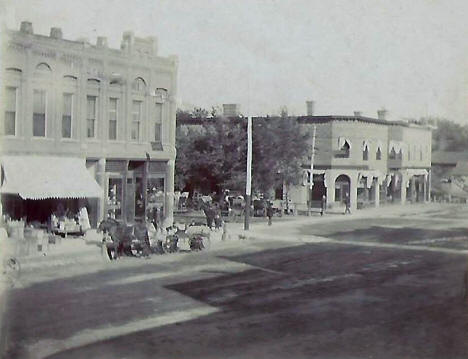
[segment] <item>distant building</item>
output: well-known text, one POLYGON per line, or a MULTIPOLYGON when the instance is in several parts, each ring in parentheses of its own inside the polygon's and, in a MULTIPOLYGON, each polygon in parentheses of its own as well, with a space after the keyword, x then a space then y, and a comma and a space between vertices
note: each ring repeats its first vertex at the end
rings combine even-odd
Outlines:
POLYGON ((301 126, 312 135, 313 126, 316 126, 316 138, 313 177, 313 188, 311 196, 309 191, 310 175, 310 159, 304 162, 303 186, 294 186, 289 192, 288 199, 297 209, 306 209, 311 198, 313 206, 318 206, 323 195, 327 195, 327 205, 332 206, 341 205, 344 201, 347 193, 350 197, 351 208, 358 208, 368 206, 378 206, 385 203, 425 202, 430 200, 431 152, 431 128, 402 122, 389 121, 385 119, 386 112, 381 110, 377 119, 362 116, 360 112, 356 112, 354 116, 302 116, 297 119, 301 126))
POLYGON ((64 40, 60 28, 52 28, 49 36, 34 34, 31 23, 23 22, 20 31, 7 31, 3 40, 1 79, 1 94, 3 109, 1 119, 2 204, 4 213, 8 213, 14 217, 25 216, 32 220, 44 220, 60 201, 72 209, 87 205, 93 225, 108 215, 129 222, 145 215, 145 208, 155 206, 162 210, 166 219, 172 222, 174 185, 176 90, 177 59, 173 57, 159 57, 157 51, 157 41, 155 37, 142 38, 134 36, 132 32, 124 32, 120 49, 108 48, 106 37, 98 37, 95 46, 85 40, 77 41, 64 40), (42 168, 42 182, 36 181, 36 174, 31 172, 17 184, 12 181, 22 173, 20 168, 42 168), (79 174, 64 171, 64 165, 81 160, 82 167, 73 167, 79 174), (60 188, 67 188, 68 193, 61 193, 60 188), (96 181, 101 193, 96 192, 96 181))
POLYGON ((236 117, 240 115, 240 105, 238 104, 223 104, 223 116, 226 117, 236 117))
POLYGON ((432 194, 435 199, 440 200, 448 200, 450 201, 456 198, 468 199, 468 152, 438 151, 432 152, 432 194))

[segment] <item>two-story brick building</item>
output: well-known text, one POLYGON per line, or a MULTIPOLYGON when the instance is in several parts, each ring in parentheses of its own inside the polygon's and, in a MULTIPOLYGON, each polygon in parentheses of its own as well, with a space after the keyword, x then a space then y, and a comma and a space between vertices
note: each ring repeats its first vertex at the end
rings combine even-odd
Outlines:
POLYGON ((123 34, 120 50, 109 48, 105 37, 99 37, 94 45, 85 40, 73 41, 63 39, 60 28, 52 28, 49 36, 34 34, 31 23, 23 22, 19 31, 6 31, 2 40, 1 83, 1 129, 2 199, 3 211, 15 217, 26 216, 30 219, 43 220, 60 200, 71 208, 87 205, 92 225, 108 215, 130 222, 145 215, 145 207, 157 206, 168 221, 172 222, 174 187, 177 57, 160 57, 157 52, 157 39, 153 37, 141 38, 128 31, 123 34))
POLYGON ((303 185, 292 187, 289 192, 289 200, 299 209, 307 208, 309 197, 315 205, 326 194, 328 206, 341 205, 347 193, 350 197, 351 209, 368 205, 378 206, 383 203, 392 202, 403 203, 407 201, 416 202, 428 201, 430 197, 431 143, 431 128, 398 121, 386 121, 384 111, 379 111, 378 118, 363 117, 358 111, 352 116, 315 116, 311 114, 299 117, 298 121, 302 124, 303 130, 312 133, 314 125, 316 129, 315 154, 313 164, 313 187, 311 195, 309 190, 310 178, 310 163, 304 163, 304 176, 303 185))

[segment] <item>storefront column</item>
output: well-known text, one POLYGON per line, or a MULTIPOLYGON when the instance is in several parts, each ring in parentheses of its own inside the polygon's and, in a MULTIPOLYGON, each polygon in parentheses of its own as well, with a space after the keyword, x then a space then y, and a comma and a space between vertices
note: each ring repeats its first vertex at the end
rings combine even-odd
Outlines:
POLYGON ((380 206, 380 190, 379 179, 377 178, 373 180, 374 201, 374 205, 376 208, 380 206))
POLYGON ((400 190, 401 204, 405 204, 406 203, 407 189, 407 184, 408 180, 407 175, 401 174, 400 186, 400 190))
POLYGON ((165 197, 165 201, 164 226, 167 227, 173 224, 174 196, 174 182, 175 164, 175 160, 168 160, 166 167, 166 178, 165 197))
POLYGON ((105 171, 106 163, 106 159, 104 158, 99 159, 97 164, 96 179, 99 185, 102 189, 102 197, 98 199, 97 211, 97 215, 98 223, 105 219, 105 204, 107 199, 106 182, 106 175, 105 171))
POLYGON ((355 211, 357 208, 357 192, 358 182, 358 178, 357 174, 355 175, 348 175, 350 178, 350 207, 351 211, 355 211))
POLYGON ((326 188, 327 207, 334 203, 335 199, 335 182, 334 184, 335 179, 332 175, 332 174, 326 172, 324 176, 324 184, 326 188))
POLYGON ((430 202, 431 200, 431 171, 429 168, 426 182, 426 197, 425 197, 427 202, 430 202))

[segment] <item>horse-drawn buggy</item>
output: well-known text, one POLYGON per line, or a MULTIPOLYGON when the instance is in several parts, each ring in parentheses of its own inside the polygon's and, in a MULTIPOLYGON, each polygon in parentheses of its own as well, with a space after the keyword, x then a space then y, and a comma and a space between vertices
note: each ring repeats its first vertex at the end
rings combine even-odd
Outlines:
POLYGON ((122 256, 139 257, 144 257, 148 258, 151 254, 162 254, 179 252, 180 250, 187 251, 199 251, 210 247, 210 229, 204 224, 192 222, 189 226, 186 225, 183 229, 176 226, 172 226, 165 229, 156 230, 153 224, 140 222, 133 225, 127 225, 114 219, 109 218, 99 223, 98 232, 103 232, 103 245, 106 249, 109 259, 113 260, 122 256))

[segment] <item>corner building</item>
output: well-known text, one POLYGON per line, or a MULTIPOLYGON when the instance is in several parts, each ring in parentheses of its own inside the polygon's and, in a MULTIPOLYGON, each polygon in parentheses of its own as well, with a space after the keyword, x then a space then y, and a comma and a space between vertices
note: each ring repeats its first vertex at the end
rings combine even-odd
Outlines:
POLYGON ((63 40, 61 28, 52 28, 49 36, 34 34, 31 22, 23 22, 19 31, 7 31, 2 42, 1 94, 2 102, 1 126, 2 202, 3 212, 18 217, 43 221, 59 200, 72 207, 87 206, 93 226, 109 215, 126 222, 132 222, 137 218, 143 218, 147 209, 157 207, 166 222, 173 222, 174 185, 177 57, 159 57, 157 51, 157 39, 153 37, 141 38, 128 31, 123 34, 120 49, 109 48, 105 37, 98 37, 96 45, 85 41, 63 40), (34 173, 20 181, 15 181, 27 168, 42 169, 40 178, 36 178, 34 173), (87 171, 78 175, 66 169, 75 162, 81 163, 81 170, 74 166, 74 172, 87 171), (79 179, 89 175, 91 179, 77 183, 79 179))
POLYGON ((397 121, 386 121, 384 112, 379 111, 379 118, 364 117, 357 113, 353 116, 302 116, 297 119, 303 129, 312 135, 314 125, 316 129, 315 155, 313 169, 313 189, 309 190, 311 174, 309 159, 303 162, 303 174, 302 185, 295 186, 290 190, 289 199, 298 210, 306 210, 310 199, 313 207, 319 207, 322 196, 326 194, 327 204, 330 208, 342 206, 345 200, 345 195, 349 194, 351 210, 391 203, 400 204, 430 201, 431 153, 431 128, 415 124, 397 121))

